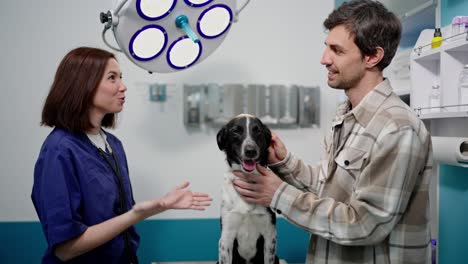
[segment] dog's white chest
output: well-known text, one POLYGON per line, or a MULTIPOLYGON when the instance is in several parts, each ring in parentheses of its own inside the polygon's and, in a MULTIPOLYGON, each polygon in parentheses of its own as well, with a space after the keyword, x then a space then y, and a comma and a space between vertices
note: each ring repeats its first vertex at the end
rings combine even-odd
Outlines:
POLYGON ((226 210, 232 213, 259 214, 269 214, 265 207, 254 204, 248 203, 243 200, 234 188, 232 181, 237 177, 230 172, 226 172, 222 192, 222 215, 226 210))
POLYGON ((272 222, 272 217, 270 212, 265 207, 258 205, 248 203, 244 201, 233 187, 232 180, 236 178, 231 172, 227 172, 225 176, 222 192, 222 205, 221 209, 222 225, 222 235, 228 242, 237 238, 238 244, 238 251, 241 256, 248 260, 254 257, 257 252, 256 242, 259 237, 263 236, 267 244, 271 244, 273 239, 276 237, 276 230, 272 222))

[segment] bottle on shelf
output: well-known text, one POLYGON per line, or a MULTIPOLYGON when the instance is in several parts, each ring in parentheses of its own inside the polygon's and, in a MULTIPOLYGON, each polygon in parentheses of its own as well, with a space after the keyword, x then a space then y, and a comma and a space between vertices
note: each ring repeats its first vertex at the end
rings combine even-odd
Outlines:
POLYGON ((460 30, 461 32, 459 33, 466 33, 468 30, 468 16, 463 16, 460 20, 460 30))
POLYGON ((441 101, 440 90, 440 84, 437 82, 439 81, 434 81, 433 85, 432 86, 431 93, 429 97, 429 100, 430 112, 440 112, 441 101))
POLYGON ((442 36, 440 28, 435 28, 434 36, 431 43, 431 47, 434 48, 432 49, 440 47, 442 43, 442 36))
POLYGON ((468 111, 468 64, 466 65, 465 65, 459 76, 458 91, 459 105, 459 111, 468 111))
POLYGON ((461 18, 460 16, 457 16, 453 18, 451 26, 452 32, 452 37, 458 35, 460 32, 461 34, 460 30, 461 18))

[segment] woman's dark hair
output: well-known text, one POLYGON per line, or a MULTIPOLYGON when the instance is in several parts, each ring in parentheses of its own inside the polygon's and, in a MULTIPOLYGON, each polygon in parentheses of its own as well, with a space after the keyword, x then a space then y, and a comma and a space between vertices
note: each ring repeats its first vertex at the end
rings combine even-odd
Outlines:
MULTIPOLYGON (((111 58, 115 59, 115 55, 107 51, 95 48, 85 47, 80 47, 70 51, 62 60, 58 68, 52 85, 43 107, 41 125, 53 127, 63 128, 73 132, 80 132, 87 131, 93 127, 89 118, 89 112, 98 86, 104 74, 105 69, 108 62, 111 58)), ((102 121, 101 125, 105 127, 114 127, 117 114, 111 113, 105 115, 102 121)))
POLYGON ((360 50, 363 56, 375 54, 377 47, 381 47, 384 51, 384 56, 377 66, 382 71, 389 65, 395 54, 401 38, 401 23, 397 17, 391 12, 386 9, 380 2, 369 0, 354 0, 349 2, 345 2, 330 14, 323 24, 326 29, 330 30, 339 25, 344 25, 353 37, 354 35, 354 41, 360 50))

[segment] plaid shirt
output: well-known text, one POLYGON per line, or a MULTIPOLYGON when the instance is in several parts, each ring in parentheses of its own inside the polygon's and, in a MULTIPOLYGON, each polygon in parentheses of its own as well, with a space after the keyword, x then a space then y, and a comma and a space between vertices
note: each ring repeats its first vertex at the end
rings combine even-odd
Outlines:
POLYGON ((430 263, 429 187, 432 165, 432 146, 430 136, 424 125, 407 105, 393 92, 388 80, 384 80, 369 93, 355 108, 351 110, 349 101, 340 106, 333 122, 332 132, 325 140, 325 158, 316 166, 308 165, 289 152, 284 161, 269 166, 285 181, 276 191, 270 206, 292 223, 311 233, 306 262, 315 264, 324 263, 430 263))

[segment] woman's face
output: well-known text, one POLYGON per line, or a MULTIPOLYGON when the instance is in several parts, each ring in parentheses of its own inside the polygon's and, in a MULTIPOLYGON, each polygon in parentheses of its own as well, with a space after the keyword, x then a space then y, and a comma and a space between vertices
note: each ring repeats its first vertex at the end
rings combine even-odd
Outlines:
POLYGON ((103 116, 109 113, 117 113, 122 111, 125 100, 125 93, 127 89, 122 80, 122 74, 118 63, 115 59, 111 58, 108 62, 102 78, 97 88, 96 93, 93 100, 93 107, 92 112, 99 114, 103 116))

